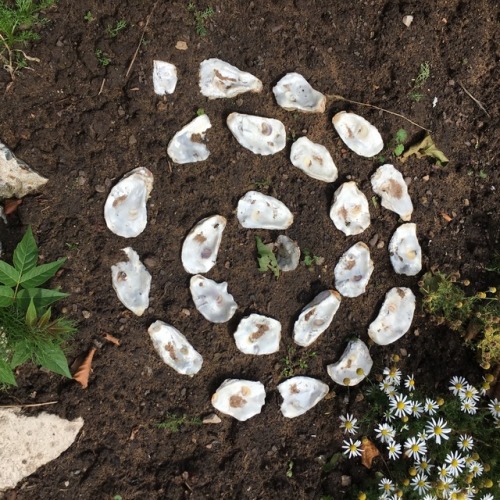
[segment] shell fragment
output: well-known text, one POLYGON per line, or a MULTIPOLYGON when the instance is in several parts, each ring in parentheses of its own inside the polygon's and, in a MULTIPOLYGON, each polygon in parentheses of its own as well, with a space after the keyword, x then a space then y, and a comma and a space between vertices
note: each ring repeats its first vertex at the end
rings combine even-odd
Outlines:
POLYGON ((265 229, 283 230, 288 228, 293 222, 293 215, 285 204, 275 198, 256 191, 249 191, 239 200, 237 208, 237 217, 241 225, 245 228, 254 229, 258 228, 265 229))
POLYGON ((338 170, 327 148, 322 145, 314 143, 306 137, 301 137, 292 144, 291 149, 290 159, 293 165, 301 170, 311 177, 318 180, 326 182, 334 182, 338 176, 338 170))
POLYGON ((315 113, 324 113, 326 102, 326 97, 321 93, 313 89, 312 87, 303 76, 297 73, 287 73, 276 85, 273 90, 278 105, 287 110, 294 111, 296 110, 304 112, 315 113))
POLYGON ((360 234, 370 226, 370 218, 369 205, 366 196, 358 188, 355 182, 351 181, 343 184, 337 189, 334 195, 334 200, 330 212, 330 217, 338 229, 348 236, 360 234))
POLYGON ((234 335, 237 348, 242 352, 246 354, 259 355, 265 355, 274 353, 278 351, 281 338, 281 326, 280 322, 272 318, 256 314, 252 314, 241 320, 234 335))
POLYGON ((295 270, 298 267, 300 259, 300 249, 297 243, 285 235, 279 235, 276 241, 277 255, 277 264, 281 271, 286 272, 295 270))
POLYGON ((278 389, 283 399, 281 407, 281 411, 284 417, 289 418, 294 418, 302 415, 319 403, 326 395, 329 391, 328 385, 314 378, 303 376, 295 376, 278 385, 278 389))
POLYGON ((339 361, 326 367, 329 375, 333 381, 341 385, 348 386, 353 386, 359 384, 370 372, 373 365, 373 362, 370 356, 368 348, 364 342, 359 339, 355 339, 350 341, 339 361))
POLYGON ((369 249, 366 243, 358 242, 343 254, 336 266, 334 271, 335 277, 335 284, 338 291, 345 297, 356 297, 364 293, 374 268, 369 249))
POLYGON ((154 92, 158 95, 162 96, 166 94, 171 94, 174 92, 177 82, 177 71, 176 66, 170 63, 158 60, 153 60, 153 82, 154 92))
POLYGON ((211 128, 211 122, 206 114, 197 117, 185 126, 178 132, 174 136, 168 144, 167 153, 174 162, 178 164, 183 164, 204 161, 209 157, 210 153, 204 141, 207 129, 211 128))
POLYGON ((412 223, 405 223, 398 227, 391 239, 388 248, 392 265, 396 273, 411 276, 417 275, 422 270, 422 254, 420 245, 416 233, 416 224, 412 223))

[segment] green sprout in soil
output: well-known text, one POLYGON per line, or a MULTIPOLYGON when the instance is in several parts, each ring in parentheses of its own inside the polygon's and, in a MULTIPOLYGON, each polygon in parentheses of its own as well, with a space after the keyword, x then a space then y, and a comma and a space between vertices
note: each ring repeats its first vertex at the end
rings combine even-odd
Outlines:
POLYGON ((305 266, 311 270, 312 270, 313 266, 320 265, 324 262, 324 258, 319 256, 314 255, 309 249, 306 248, 302 250, 303 262, 305 266))
POLYGON ((114 25, 108 25, 106 29, 107 34, 112 38, 116 38, 120 32, 124 30, 128 25, 128 23, 123 19, 117 21, 114 25))
POLYGON ((96 49, 95 54, 96 57, 99 64, 100 65, 104 67, 108 66, 111 62, 111 60, 107 54, 105 53, 100 49, 96 49))
POLYGON ((201 108, 201 107, 197 109, 196 114, 197 116, 201 116, 205 114, 205 112, 204 108, 201 108))
POLYGON ((271 179, 267 178, 263 179, 258 179, 254 180, 253 185, 255 189, 257 189, 262 190, 267 189, 271 186, 272 182, 271 179))
POLYGON ((94 19, 92 12, 90 10, 86 12, 84 16, 84 20, 89 23, 95 20, 94 19))
POLYGON ((259 271, 263 272, 267 272, 269 269, 277 279, 280 275, 280 271, 275 254, 266 244, 264 244, 261 238, 257 236, 256 239, 256 245, 258 256, 257 260, 259 269, 259 271))
POLYGON ((309 365, 309 361, 317 356, 317 352, 305 352, 298 356, 296 354, 296 348, 292 346, 287 348, 287 356, 281 359, 281 363, 283 367, 281 373, 283 377, 290 377, 294 376, 297 371, 304 371, 308 369, 309 365))
POLYGON ((292 478, 293 477, 293 473, 294 463, 291 459, 288 463, 286 474, 287 479, 288 478, 292 478))
POLYGON ((396 158, 397 157, 401 156, 405 148, 404 144, 408 137, 408 135, 405 129, 401 128, 396 133, 394 136, 389 142, 383 153, 377 157, 377 161, 381 163, 385 163, 388 155, 396 158))
POLYGON ((156 427, 160 429, 166 429, 173 433, 178 432, 182 427, 195 426, 201 425, 203 423, 199 417, 195 417, 189 418, 186 414, 179 415, 172 413, 167 413, 164 421, 155 424, 156 427))
POLYGON ((430 77, 430 66, 428 62, 423 62, 420 66, 418 74, 414 81, 413 87, 408 95, 410 99, 416 102, 418 102, 426 95, 422 92, 422 88, 430 77))
POLYGON ((192 13, 195 21, 195 30, 198 35, 202 37, 206 36, 208 32, 206 26, 206 22, 216 13, 212 7, 208 7, 203 10, 198 10, 196 4, 192 1, 188 3, 187 8, 188 12, 192 13))
POLYGON ((59 259, 54 262, 38 265, 38 249, 30 227, 14 251, 13 258, 13 266, 0 259, 0 384, 16 385, 14 369, 30 360, 34 363, 61 375, 72 378, 62 346, 76 331, 72 322, 62 317, 53 317, 50 305, 68 296, 57 289, 44 288, 40 287, 54 276, 67 259, 59 259))
POLYGON ((55 4, 56 0, 41 0, 37 2, 30 0, 15 0, 15 2, 7 2, 4 0, 0 0, 0 61, 13 79, 16 72, 20 69, 27 67, 29 61, 34 61, 38 62, 38 59, 28 56, 21 47, 30 42, 38 41, 41 37, 33 29, 37 27, 42 26, 49 21, 45 18, 40 16, 40 12, 55 4))

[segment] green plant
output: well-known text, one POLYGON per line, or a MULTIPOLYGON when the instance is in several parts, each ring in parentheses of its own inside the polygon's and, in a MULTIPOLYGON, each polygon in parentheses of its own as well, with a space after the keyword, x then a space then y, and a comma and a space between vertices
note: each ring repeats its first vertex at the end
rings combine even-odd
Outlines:
POLYGON ((306 248, 302 250, 303 262, 305 266, 312 270, 312 267, 316 265, 320 265, 324 262, 324 258, 319 256, 314 255, 309 249, 306 248))
POLYGON ((413 101, 418 102, 426 95, 422 92, 422 88, 430 77, 430 66, 428 62, 423 62, 420 66, 418 74, 414 81, 412 89, 408 95, 413 101))
POLYGON ((196 4, 192 1, 188 3, 187 8, 188 12, 192 13, 195 21, 195 29, 196 33, 200 36, 206 36, 208 32, 206 28, 206 21, 210 19, 215 13, 214 9, 212 7, 208 7, 203 10, 198 10, 196 4))
POLYGON ((257 262, 258 260, 259 271, 263 272, 267 272, 269 269, 277 279, 280 275, 280 271, 275 254, 266 244, 264 244, 261 238, 257 236, 256 239, 256 246, 258 255, 257 262))
POLYGON ((307 370, 309 366, 308 362, 317 356, 317 352, 302 352, 301 356, 296 356, 297 352, 295 347, 292 346, 287 348, 287 356, 281 359, 281 363, 283 368, 281 373, 283 377, 292 377, 299 370, 307 370))
POLYGON ((255 189, 264 190, 262 189, 267 189, 271 186, 272 182, 271 179, 267 178, 263 179, 257 179, 253 181, 253 185, 255 189))
POLYGON ((92 12, 90 10, 86 12, 84 16, 84 20, 89 23, 95 20, 94 19, 92 12))
POLYGON ((123 19, 117 21, 114 25, 108 25, 106 29, 107 34, 112 38, 116 38, 120 32, 124 30, 128 25, 128 23, 123 19))
POLYGON ((436 165, 444 166, 448 164, 449 160, 442 151, 438 149, 430 135, 426 134, 423 139, 412 145, 408 147, 406 152, 400 157, 400 160, 403 164, 409 157, 409 156, 414 155, 418 158, 428 157, 436 159, 436 165))
POLYGON ((104 67, 108 66, 111 62, 111 60, 107 54, 105 53, 100 49, 96 49, 95 53, 97 60, 100 65, 104 67))
POLYGON ((41 288, 41 286, 54 276, 66 259, 59 259, 54 262, 38 265, 38 249, 30 226, 14 251, 13 258, 13 266, 0 259, 0 383, 16 385, 13 369, 30 360, 51 371, 71 378, 66 358, 62 346, 76 330, 72 322, 62 317, 52 318, 51 304, 68 296, 57 289, 41 288))
POLYGON ((292 478, 293 476, 293 472, 294 464, 293 460, 290 460, 288 463, 287 467, 286 476, 288 478, 292 478))
POLYGON ((396 133, 394 137, 392 147, 393 147, 393 151, 394 156, 398 157, 399 156, 403 153, 404 149, 404 144, 407 139, 408 135, 405 129, 401 128, 396 133))
POLYGON ((39 16, 40 12, 55 4, 56 0, 41 0, 37 2, 30 0, 17 0, 13 3, 8 3, 4 0, 0 0, 0 60, 13 79, 17 70, 27 67, 29 61, 40 61, 37 59, 29 56, 20 48, 30 42, 38 41, 41 37, 33 29, 49 22, 46 18, 39 16))
POLYGON ((197 109, 196 114, 197 116, 201 116, 205 114, 205 112, 204 108, 201 108, 201 107, 197 109))
POLYGON ((190 426, 195 426, 203 424, 199 417, 195 417, 189 418, 186 414, 179 415, 172 413, 167 413, 164 421, 155 424, 156 427, 160 429, 166 429, 173 433, 178 432, 183 425, 185 427, 190 426))

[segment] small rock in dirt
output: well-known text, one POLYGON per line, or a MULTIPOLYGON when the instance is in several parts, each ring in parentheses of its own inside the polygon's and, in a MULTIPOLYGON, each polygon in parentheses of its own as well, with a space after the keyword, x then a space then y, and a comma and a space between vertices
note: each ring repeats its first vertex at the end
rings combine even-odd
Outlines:
POLYGON ((214 413, 211 414, 203 418, 203 421, 202 419, 203 424, 218 424, 222 422, 222 420, 214 413))
POLYGON ((62 47, 64 44, 63 40, 61 39, 63 38, 59 38, 56 43, 57 48, 58 47, 62 47))
POLYGON ((400 354, 402 357, 406 357, 407 355, 407 350, 403 348, 400 349, 400 354))
POLYGON ((414 334, 415 336, 419 336, 420 333, 418 329, 415 329, 414 334))
POLYGON ((177 41, 175 48, 178 50, 187 50, 188 48, 188 46, 186 42, 184 41, 177 41))
POLYGON ((422 177, 422 179, 424 182, 428 182, 430 178, 430 176, 428 175, 426 175, 422 177))
POLYGON ((370 247, 374 247, 377 243, 379 239, 379 235, 377 234, 375 234, 369 241, 369 243, 370 247))
POLYGON ((144 259, 144 263, 147 267, 152 268, 153 268, 157 267, 158 263, 158 260, 153 256, 149 256, 144 259))
POLYGON ((121 106, 119 106, 117 112, 120 117, 126 116, 125 115, 126 113, 123 107, 121 106))
POLYGON ((91 316, 91 312, 86 310, 84 310, 82 311, 82 315, 85 319, 89 319, 91 316))
POLYGON ((342 487, 350 487, 352 482, 351 476, 343 475, 341 477, 341 483, 342 487))
POLYGON ((404 180, 407 186, 409 186, 410 185, 412 180, 411 177, 405 177, 404 180))
POLYGON ((106 189, 102 184, 97 184, 97 186, 93 189, 95 189, 97 193, 103 193, 107 190, 106 189))
POLYGON ((191 313, 190 313, 189 309, 184 308, 184 309, 181 310, 181 313, 185 316, 190 316, 191 313))
POLYGON ((363 393, 358 393, 355 398, 355 401, 358 402, 359 402, 364 400, 364 396, 363 393))
POLYGON ((470 201, 468 199, 464 199, 463 203, 465 204, 463 205, 467 207, 470 206, 470 201))
POLYGON ((377 249, 381 249, 384 248, 385 244, 384 241, 379 241, 376 246, 377 249))
POLYGON ((130 135, 129 139, 128 141, 130 146, 132 146, 136 144, 137 144, 137 140, 135 136, 134 135, 130 135))
POLYGON ((78 177, 77 180, 78 185, 82 186, 86 184, 87 180, 85 177, 78 177))
POLYGON ((412 24, 414 17, 411 15, 405 15, 402 20, 402 21, 408 28, 412 24))
POLYGON ((453 79, 449 81, 448 84, 449 86, 453 86, 455 85, 455 81, 453 79))

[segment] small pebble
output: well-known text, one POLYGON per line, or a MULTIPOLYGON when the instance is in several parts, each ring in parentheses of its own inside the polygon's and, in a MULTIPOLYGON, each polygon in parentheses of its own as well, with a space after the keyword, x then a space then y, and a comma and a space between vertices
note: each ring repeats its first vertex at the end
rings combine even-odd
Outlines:
POLYGON ((119 116, 121 117, 125 116, 126 113, 123 107, 121 106, 119 106, 117 111, 119 116))
POLYGON ((407 350, 403 348, 401 348, 400 351, 400 355, 404 357, 408 356, 407 355, 407 350))
POLYGON ((428 175, 426 175, 422 177, 422 179, 424 182, 428 182, 430 178, 430 176, 428 175))
POLYGON ((146 267, 153 268, 157 267, 158 263, 158 261, 156 258, 152 256, 149 256, 144 259, 144 264, 146 267))
POLYGON ((376 246, 377 249, 381 249, 384 248, 385 244, 384 241, 379 241, 376 246))
POLYGON ((228 261, 226 261, 224 265, 225 268, 228 269, 230 268, 230 262, 228 261))
POLYGON ((342 487, 347 487, 351 486, 352 482, 351 476, 343 475, 341 477, 341 483, 342 487))
POLYGON ((105 186, 101 185, 96 185, 95 187, 95 191, 99 193, 104 193, 106 190, 105 186))
POLYGON ((181 50, 187 50, 188 46, 186 42, 184 41, 178 41, 175 46, 176 49, 181 50))
POLYGON ((132 146, 136 144, 137 144, 137 140, 135 136, 133 135, 132 134, 129 138, 129 142, 128 140, 130 146, 132 146))
POLYGON ((90 318, 91 316, 91 312, 86 310, 83 310, 82 312, 82 316, 86 319, 90 318))
POLYGON ((414 336, 419 336, 420 334, 419 330, 417 329, 415 329, 414 334, 414 336))
POLYGON ((411 15, 406 15, 402 18, 402 22, 408 27, 410 27, 413 21, 414 17, 411 15))
POLYGON ((188 309, 185 308, 181 310, 181 313, 186 316, 190 316, 191 313, 190 313, 189 309, 188 309))
POLYGON ((470 206, 470 201, 468 199, 464 199, 463 203, 465 204, 463 205, 467 207, 470 206))
POLYGON ((78 177, 77 181, 78 185, 82 186, 86 184, 86 180, 87 181, 85 177, 78 177))
POLYGON ((218 424, 222 422, 222 420, 214 413, 211 414, 203 418, 203 421, 202 419, 203 424, 218 424))

